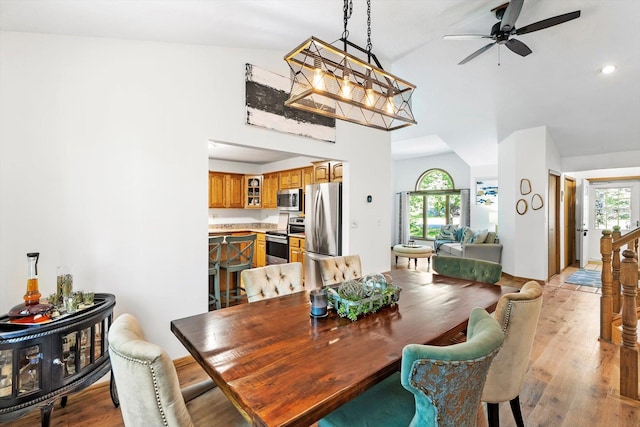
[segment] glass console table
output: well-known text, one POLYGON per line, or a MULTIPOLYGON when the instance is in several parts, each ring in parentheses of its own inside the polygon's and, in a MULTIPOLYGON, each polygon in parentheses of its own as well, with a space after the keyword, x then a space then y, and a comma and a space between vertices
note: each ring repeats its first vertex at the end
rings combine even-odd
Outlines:
MULTIPOLYGON (((66 405, 67 395, 86 388, 111 370, 107 341, 107 334, 112 321, 115 296, 110 294, 95 294, 94 304, 73 314, 62 316, 47 323, 32 325, 9 323, 7 315, 0 317, 0 423, 17 418, 38 407, 41 411, 41 422, 43 427, 49 425, 52 411, 56 400, 62 397, 62 407, 66 405)), ((111 375, 110 393, 115 407, 119 405, 115 384, 111 375)))

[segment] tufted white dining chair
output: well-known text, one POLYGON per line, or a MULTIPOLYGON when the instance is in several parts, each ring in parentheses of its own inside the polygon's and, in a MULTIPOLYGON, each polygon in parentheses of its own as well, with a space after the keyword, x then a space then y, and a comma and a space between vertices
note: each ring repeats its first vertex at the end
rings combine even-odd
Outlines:
POLYGON ((499 427, 499 403, 509 401, 517 427, 524 427, 519 400, 519 396, 528 366, 543 300, 542 295, 542 288, 536 281, 529 281, 523 285, 520 292, 505 294, 499 300, 494 313, 495 318, 501 326, 505 335, 504 345, 492 363, 487 378, 482 395, 482 401, 487 403, 487 407, 489 427, 499 427))
POLYGON ((242 281, 249 303, 261 300, 289 294, 306 290, 303 283, 302 264, 298 262, 293 263, 277 264, 242 271, 242 281))
POLYGON ((349 255, 347 256, 338 256, 320 259, 319 264, 323 287, 324 286, 341 283, 347 280, 357 279, 362 277, 362 272, 361 261, 359 255, 349 255))
POLYGON ((197 425, 245 426, 249 425, 233 405, 210 379, 185 388, 181 390, 173 362, 165 351, 160 347, 147 341, 137 319, 129 314, 122 314, 113 323, 108 331, 109 355, 120 402, 120 407, 125 426, 150 426, 191 427, 197 425))

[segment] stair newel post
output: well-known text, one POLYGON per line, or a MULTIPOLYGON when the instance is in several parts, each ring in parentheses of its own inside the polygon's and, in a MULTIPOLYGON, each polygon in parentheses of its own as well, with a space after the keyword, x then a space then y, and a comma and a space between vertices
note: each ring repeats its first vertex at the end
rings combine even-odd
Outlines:
POLYGON ((631 250, 623 250, 622 271, 622 341, 620 351, 620 394, 631 399, 638 400, 638 363, 639 359, 637 338, 637 330, 638 316, 636 308, 636 302, 638 278, 638 263, 635 259, 635 252, 631 250))
MULTIPOLYGON (((619 314, 621 310, 621 306, 620 263, 620 248, 617 244, 613 249, 612 260, 612 297, 613 313, 619 314)), ((621 237, 620 227, 614 225, 612 235, 614 242, 621 237)))
POLYGON ((611 329, 613 313, 612 290, 612 264, 611 264, 613 240, 611 230, 603 230, 600 242, 600 250, 602 258, 602 272, 601 276, 602 286, 602 292, 600 308, 600 339, 611 342, 612 337, 612 333, 611 329))

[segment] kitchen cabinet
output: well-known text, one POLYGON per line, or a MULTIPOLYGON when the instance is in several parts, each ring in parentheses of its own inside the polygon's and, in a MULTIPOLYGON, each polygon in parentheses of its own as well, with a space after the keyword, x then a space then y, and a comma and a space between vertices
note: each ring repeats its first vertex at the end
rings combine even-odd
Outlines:
POLYGON ((302 173, 302 189, 305 190, 306 186, 312 184, 313 182, 314 169, 312 165, 301 169, 302 173))
POLYGON ((342 181, 343 173, 343 163, 341 162, 331 162, 330 165, 330 182, 340 182, 342 181))
POLYGON ((262 207, 266 209, 277 209, 277 192, 279 188, 279 173, 275 172, 273 173, 265 174, 263 178, 263 192, 262 207))
POLYGON ((209 171, 209 208, 244 208, 243 190, 244 182, 244 175, 209 171))
POLYGON ((314 183, 337 182, 342 181, 343 173, 343 166, 342 162, 323 161, 319 162, 313 162, 314 173, 313 176, 314 183))
POLYGON ((279 189, 298 189, 302 187, 302 173, 301 169, 293 169, 279 172, 279 189))
POLYGON ((305 264, 304 266, 305 243, 305 239, 297 237, 289 237, 289 261, 290 263, 294 262, 298 262, 302 263, 303 273, 304 278, 304 272, 305 264))
POLYGON ((262 267, 266 266, 266 246, 265 233, 256 233, 256 245, 254 254, 253 265, 254 268, 258 267, 262 267))
POLYGON ((245 193, 244 208, 262 208, 263 182, 263 177, 260 175, 249 175, 245 177, 245 193))

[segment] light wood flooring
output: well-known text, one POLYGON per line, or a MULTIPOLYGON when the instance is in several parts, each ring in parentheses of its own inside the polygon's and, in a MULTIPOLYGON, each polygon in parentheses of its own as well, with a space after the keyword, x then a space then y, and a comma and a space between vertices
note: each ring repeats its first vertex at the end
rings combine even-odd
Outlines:
MULTIPOLYGON (((599 312, 600 294, 593 288, 575 286, 562 283, 577 269, 569 267, 546 284, 544 288, 544 302, 528 373, 520 397, 525 426, 566 427, 623 427, 640 426, 640 402, 619 397, 619 350, 617 346, 599 341, 599 312)), ((119 410, 114 408, 110 400, 107 383, 101 383, 70 397, 66 408, 60 408, 58 404, 53 413, 51 425, 55 427, 79 426, 106 427, 123 425, 119 410)), ((205 374, 195 362, 178 364, 178 373, 182 386, 207 378, 205 374)), ((3 425, 22 427, 39 425, 39 413, 35 411, 20 419, 3 425)), ((515 426, 508 403, 500 406, 501 427, 511 427, 515 426)), ((419 259, 418 270, 427 270, 427 259, 419 259)), ((406 259, 400 258, 397 268, 407 268, 406 259)), ((519 284, 505 279, 502 284, 519 284)), ((588 268, 599 268, 595 265, 588 268)))

